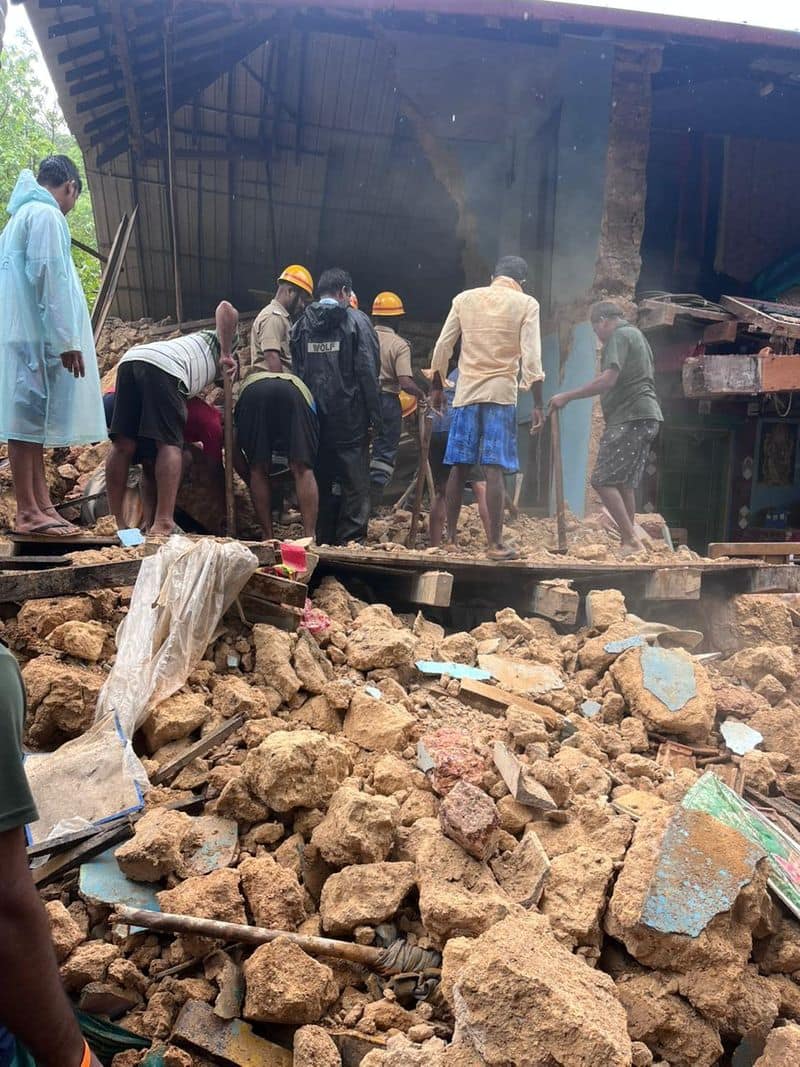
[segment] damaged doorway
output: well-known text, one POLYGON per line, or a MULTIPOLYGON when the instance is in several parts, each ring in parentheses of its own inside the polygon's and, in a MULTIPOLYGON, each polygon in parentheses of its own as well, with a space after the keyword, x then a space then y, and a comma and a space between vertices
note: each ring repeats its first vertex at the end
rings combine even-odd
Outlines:
POLYGON ((727 540, 732 433, 727 429, 687 427, 663 424, 659 441, 659 473, 658 508, 670 528, 686 529, 689 547, 704 554, 710 542, 727 540))

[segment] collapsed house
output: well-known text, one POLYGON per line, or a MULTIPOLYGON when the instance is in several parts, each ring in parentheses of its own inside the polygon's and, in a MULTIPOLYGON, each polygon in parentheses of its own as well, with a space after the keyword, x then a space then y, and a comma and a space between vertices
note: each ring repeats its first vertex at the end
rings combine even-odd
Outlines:
MULTIPOLYGON (((498 255, 513 249, 531 264, 530 288, 542 305, 548 391, 571 387, 592 375, 597 354, 586 311, 593 300, 608 295, 629 307, 638 290, 778 298, 794 287, 791 263, 800 241, 791 183, 799 70, 794 32, 547 2, 520 5, 491 0, 434 5, 405 0, 384 7, 337 0, 316 8, 256 3, 120 5, 102 0, 92 9, 34 0, 27 6, 69 123, 85 155, 102 251, 108 251, 121 217, 140 206, 114 310, 123 319, 203 320, 224 295, 244 311, 262 306, 284 263, 302 261, 317 271, 336 262, 350 268, 363 304, 386 287, 403 293, 416 360, 422 365, 454 293, 486 280, 498 255)), ((781 503, 749 483, 731 488, 734 473, 747 458, 760 467, 749 438, 770 434, 745 406, 729 416, 750 421, 746 442, 731 444, 731 425, 691 403, 668 420, 641 505, 666 514, 672 527, 689 528, 692 545, 731 538, 751 516, 781 503), (714 498, 710 523, 676 514, 700 510, 714 498), (680 462, 702 450, 707 464, 680 462)), ((564 412, 566 502, 582 516, 598 425, 586 400, 564 412)), ((547 507, 547 437, 531 445, 523 504, 547 507)), ((663 353, 659 369, 669 374, 675 358, 663 353)))

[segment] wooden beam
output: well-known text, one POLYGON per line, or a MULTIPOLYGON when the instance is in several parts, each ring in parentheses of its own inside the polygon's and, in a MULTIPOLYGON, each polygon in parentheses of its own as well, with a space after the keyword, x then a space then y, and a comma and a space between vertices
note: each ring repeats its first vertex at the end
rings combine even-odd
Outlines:
POLYGON ((739 319, 757 328, 758 332, 777 337, 800 338, 800 309, 794 309, 786 305, 771 305, 767 302, 745 300, 728 296, 722 296, 719 303, 739 319), (785 315, 790 311, 794 311, 795 321, 791 322, 775 316, 778 314, 785 315))
POLYGON ((703 334, 703 343, 710 344, 728 342, 732 342, 736 340, 739 328, 739 323, 734 317, 727 321, 713 323, 705 327, 703 334))
POLYGON ((701 591, 701 572, 692 569, 680 567, 669 567, 660 569, 648 574, 645 583, 644 600, 699 600, 701 591))
POLYGON ((303 608, 308 595, 307 585, 276 575, 258 571, 253 574, 244 587, 243 594, 249 594, 275 603, 288 605, 294 607, 303 608))
POLYGON ((541 581, 534 586, 530 607, 534 614, 565 625, 572 625, 576 624, 580 601, 579 593, 570 587, 569 583, 559 579, 541 581))
POLYGON ((172 88, 172 61, 171 54, 173 39, 173 19, 171 15, 165 22, 164 45, 164 85, 168 155, 167 162, 167 205, 171 238, 176 317, 176 323, 183 322, 183 302, 177 220, 177 211, 175 187, 175 164, 174 149, 173 114, 174 102, 172 88))
POLYGON ((448 607, 451 602, 453 583, 453 575, 445 571, 426 571, 410 576, 399 576, 398 594, 412 603, 425 606, 448 607))
POLYGON ((460 682, 460 700, 498 717, 504 716, 509 706, 516 705, 539 716, 549 729, 560 729, 564 721, 562 716, 551 708, 535 702, 520 694, 507 692, 489 684, 471 679, 465 679, 460 682))
POLYGON ((172 781, 179 773, 183 769, 196 759, 203 757, 225 741, 245 724, 245 714, 238 714, 228 720, 220 727, 190 746, 178 757, 160 767, 151 777, 152 785, 158 785, 172 781))
POLYGON ((800 556, 800 542, 782 541, 778 542, 733 542, 709 543, 708 548, 708 554, 710 559, 718 559, 724 557, 738 557, 764 559, 771 557, 783 557, 787 559, 792 555, 800 556))
POLYGON ((71 237, 71 242, 72 246, 77 248, 89 255, 104 263, 108 262, 108 257, 80 241, 74 237, 71 237))
POLYGON ((134 585, 142 561, 139 557, 126 561, 83 566, 61 567, 34 572, 13 574, 0 574, 0 603, 14 602, 21 603, 31 599, 70 595, 94 589, 134 585))
MULTIPOLYGON (((121 0, 110 0, 111 23, 113 32, 113 46, 122 74, 125 96, 131 122, 131 144, 135 151, 139 149, 142 139, 142 133, 138 103, 129 47, 129 35, 121 0)), ((131 10, 127 4, 125 10, 131 10)))
POLYGON ((51 40, 107 25, 109 21, 109 15, 102 13, 97 13, 87 17, 66 22, 59 22, 51 24, 48 29, 48 36, 51 40))

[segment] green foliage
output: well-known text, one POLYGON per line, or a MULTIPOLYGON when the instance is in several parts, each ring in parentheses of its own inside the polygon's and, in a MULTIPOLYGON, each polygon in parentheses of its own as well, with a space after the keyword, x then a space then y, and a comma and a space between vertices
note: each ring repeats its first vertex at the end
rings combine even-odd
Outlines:
MULTIPOLYGON (((90 196, 86 183, 84 165, 78 144, 67 128, 59 108, 48 105, 47 95, 35 69, 35 55, 27 39, 20 35, 16 41, 7 41, 0 60, 0 198, 0 227, 6 222, 5 208, 21 170, 27 167, 35 172, 42 158, 50 154, 64 154, 73 159, 80 169, 84 182, 84 188, 75 208, 67 218, 73 237, 92 247, 96 247, 96 236, 90 196)), ((73 254, 88 302, 91 306, 99 286, 100 263, 94 258, 74 248, 73 254)))

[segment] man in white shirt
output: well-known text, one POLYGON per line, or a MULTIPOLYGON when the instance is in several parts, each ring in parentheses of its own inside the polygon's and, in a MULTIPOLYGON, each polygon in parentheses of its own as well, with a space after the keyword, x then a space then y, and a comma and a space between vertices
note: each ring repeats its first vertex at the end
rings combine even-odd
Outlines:
POLYGON ((129 350, 120 361, 117 377, 114 409, 109 434, 113 443, 106 462, 106 480, 109 505, 120 529, 124 526, 123 505, 129 467, 136 454, 154 462, 156 493, 155 517, 149 532, 152 536, 167 536, 174 531, 174 509, 182 475, 183 457, 183 435, 187 414, 187 400, 200 394, 217 380, 222 370, 234 379, 238 368, 233 356, 239 314, 229 302, 223 300, 216 309, 216 329, 167 340, 142 344, 129 350))
POLYGON ((477 464, 485 471, 491 535, 488 554, 491 559, 514 559, 515 551, 502 540, 505 493, 503 475, 519 470, 516 439, 516 406, 518 389, 533 389, 534 409, 531 432, 536 433, 543 424, 541 343, 538 301, 523 291, 528 269, 525 259, 509 255, 498 261, 489 286, 468 290, 456 296, 433 352, 431 401, 435 411, 442 412, 444 404, 443 385, 454 346, 461 339, 458 380, 452 406, 452 419, 444 463, 451 468, 446 491, 447 544, 455 546, 464 486, 471 468, 477 464))

